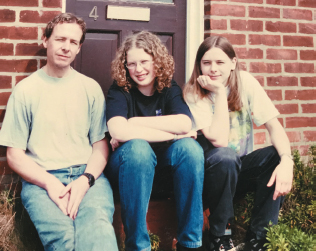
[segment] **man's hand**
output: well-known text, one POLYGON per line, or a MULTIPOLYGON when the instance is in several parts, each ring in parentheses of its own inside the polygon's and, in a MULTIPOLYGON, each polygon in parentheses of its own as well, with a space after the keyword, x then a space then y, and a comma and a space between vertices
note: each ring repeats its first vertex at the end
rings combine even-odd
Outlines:
POLYGON ((273 196, 273 200, 276 200, 279 196, 283 196, 290 192, 292 186, 293 176, 293 161, 289 158, 285 157, 284 159, 283 157, 280 163, 275 169, 267 185, 269 187, 271 187, 275 182, 275 191, 273 196))
POLYGON ((60 209, 65 215, 68 215, 67 210, 70 195, 69 193, 65 193, 65 194, 62 198, 59 196, 61 192, 65 189, 65 185, 62 184, 58 179, 54 177, 48 185, 47 184, 46 190, 50 198, 60 209))
POLYGON ((80 177, 66 186, 59 194, 59 198, 69 197, 69 200, 67 208, 67 212, 70 218, 75 219, 77 215, 79 207, 80 204, 86 193, 89 189, 89 187, 90 187, 86 176, 81 176, 80 177))

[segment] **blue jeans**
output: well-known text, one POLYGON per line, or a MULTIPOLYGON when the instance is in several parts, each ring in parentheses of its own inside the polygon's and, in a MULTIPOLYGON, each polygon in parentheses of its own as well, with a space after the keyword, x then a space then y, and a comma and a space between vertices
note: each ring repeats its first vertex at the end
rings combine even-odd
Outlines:
POLYGON ((275 185, 267 188, 267 184, 275 168, 279 163, 280 159, 276 149, 272 146, 260 149, 240 158, 235 151, 227 147, 217 148, 204 148, 205 162, 205 175, 203 197, 205 207, 210 209, 209 224, 210 222, 210 231, 213 235, 218 236, 224 235, 227 224, 233 222, 234 215, 233 204, 233 200, 241 198, 249 191, 255 191, 254 207, 252 213, 250 225, 250 230, 256 234, 257 239, 261 239, 265 238, 266 232, 265 227, 267 227, 270 220, 273 224, 277 224, 278 220, 279 211, 284 198, 283 196, 273 200, 275 185))
MULTIPOLYGON (((36 185, 23 181, 23 185, 21 195, 22 202, 37 230, 45 250, 50 251, 57 250, 70 251, 74 250, 79 251, 88 251, 92 250, 96 251, 105 250, 118 250, 114 230, 112 224, 114 209, 112 190, 108 181, 102 173, 101 176, 96 180, 95 185, 90 188, 84 197, 79 207, 77 216, 74 221, 69 217, 65 215, 49 197, 46 191, 36 185)), ((62 169, 50 171, 49 172, 58 178, 65 185, 78 178, 84 171, 87 165, 81 165, 62 169)))
POLYGON ((128 141, 118 148, 111 154, 107 169, 110 181, 117 184, 119 189, 121 208, 121 214, 126 236, 125 245, 127 251, 147 251, 151 250, 150 241, 147 230, 146 217, 149 201, 151 194, 155 173, 164 172, 164 169, 168 169, 172 173, 178 223, 177 238, 180 244, 185 247, 194 248, 202 245, 203 210, 202 205, 202 195, 204 171, 204 161, 202 149, 196 141, 190 138, 185 138, 168 145, 154 150, 147 141, 138 139, 128 141))

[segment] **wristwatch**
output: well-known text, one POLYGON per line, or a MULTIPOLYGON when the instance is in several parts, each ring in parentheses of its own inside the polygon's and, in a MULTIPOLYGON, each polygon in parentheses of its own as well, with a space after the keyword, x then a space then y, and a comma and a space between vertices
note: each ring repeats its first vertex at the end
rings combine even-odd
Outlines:
POLYGON ((95 183, 95 179, 93 175, 89 173, 83 173, 82 175, 87 177, 88 179, 89 186, 92 187, 94 184, 95 183))

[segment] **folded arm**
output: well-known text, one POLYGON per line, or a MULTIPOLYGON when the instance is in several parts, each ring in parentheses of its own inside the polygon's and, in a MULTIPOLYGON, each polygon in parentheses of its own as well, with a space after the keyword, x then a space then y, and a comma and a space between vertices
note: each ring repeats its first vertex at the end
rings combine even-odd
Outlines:
POLYGON ((160 130, 144 126, 136 125, 138 124, 129 123, 126 118, 119 116, 111 118, 108 122, 108 128, 112 138, 120 142, 125 142, 134 139, 143 139, 149 142, 161 142, 171 140, 175 138, 174 134, 160 130))
POLYGON ((182 114, 179 114, 175 115, 154 116, 146 117, 135 117, 128 119, 128 123, 134 125, 150 128, 174 134, 184 134, 188 133, 191 129, 192 125, 191 119, 186 115, 182 114))

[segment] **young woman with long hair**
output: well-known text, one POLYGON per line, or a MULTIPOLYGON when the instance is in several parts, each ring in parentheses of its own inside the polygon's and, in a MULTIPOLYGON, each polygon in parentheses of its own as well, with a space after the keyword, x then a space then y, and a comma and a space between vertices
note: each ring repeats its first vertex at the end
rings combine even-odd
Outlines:
POLYGON ((198 49, 193 72, 191 77, 184 89, 184 97, 191 110, 194 120, 194 126, 198 133, 198 141, 204 149, 205 163, 205 176, 203 194, 204 207, 210 209, 209 221, 210 225, 208 250, 235 250, 232 242, 230 226, 234 218, 233 199, 243 195, 249 191, 255 191, 254 207, 244 249, 254 251, 264 250, 264 245, 266 233, 265 229, 271 220, 273 224, 277 223, 279 211, 283 198, 291 189, 293 174, 293 162, 288 138, 277 118, 279 113, 257 80, 250 73, 240 70, 237 56, 231 44, 225 37, 213 36, 205 39, 198 49), (253 149, 254 138, 253 129, 253 121, 257 126, 264 125, 268 131, 272 145, 258 150, 253 149))

